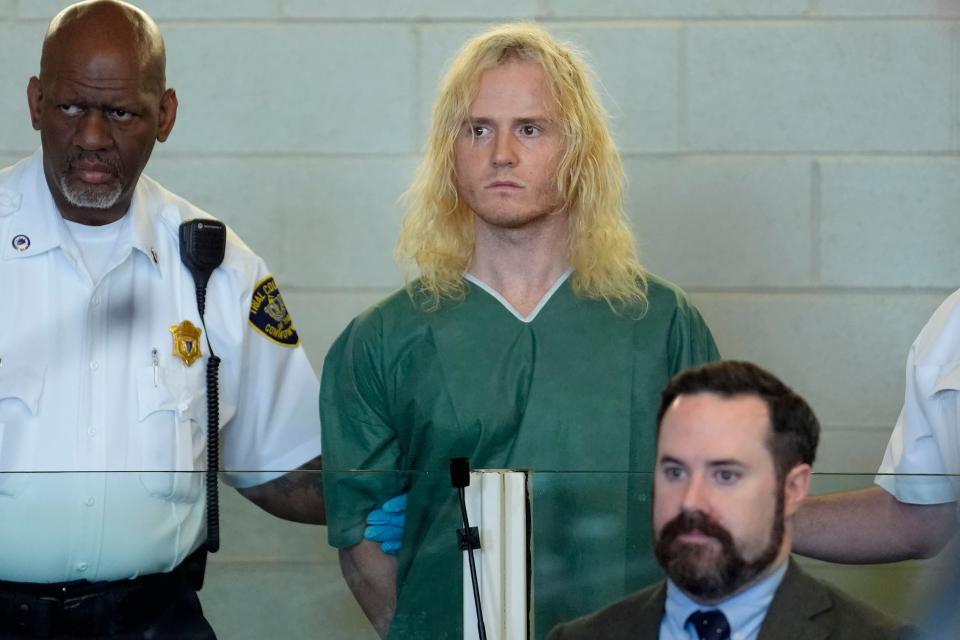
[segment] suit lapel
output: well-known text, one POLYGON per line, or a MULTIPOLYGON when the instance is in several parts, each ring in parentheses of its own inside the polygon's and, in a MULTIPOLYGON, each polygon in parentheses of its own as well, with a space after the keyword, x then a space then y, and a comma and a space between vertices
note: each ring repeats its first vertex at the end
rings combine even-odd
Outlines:
POLYGON ((758 640, 827 640, 830 635, 830 630, 813 620, 815 616, 833 608, 833 601, 826 589, 818 582, 799 568, 791 557, 785 576, 772 601, 760 630, 758 640))
POLYGON ((662 618, 664 614, 666 597, 666 582, 662 580, 657 585, 644 600, 638 603, 636 618, 633 619, 633 623, 624 638, 636 639, 645 638, 658 638, 662 618))

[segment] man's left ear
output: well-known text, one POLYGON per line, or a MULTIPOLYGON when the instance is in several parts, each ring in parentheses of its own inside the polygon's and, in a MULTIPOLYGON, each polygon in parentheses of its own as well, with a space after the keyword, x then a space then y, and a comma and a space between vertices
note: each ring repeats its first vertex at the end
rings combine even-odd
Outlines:
POLYGON ((812 472, 812 467, 808 464, 801 464, 792 468, 786 475, 784 487, 784 503, 785 517, 790 518, 798 511, 802 503, 808 495, 812 472))
POLYGON ((174 89, 170 88, 165 90, 161 98, 158 113, 158 121, 157 140, 162 143, 166 141, 170 134, 175 124, 178 105, 178 100, 174 89))

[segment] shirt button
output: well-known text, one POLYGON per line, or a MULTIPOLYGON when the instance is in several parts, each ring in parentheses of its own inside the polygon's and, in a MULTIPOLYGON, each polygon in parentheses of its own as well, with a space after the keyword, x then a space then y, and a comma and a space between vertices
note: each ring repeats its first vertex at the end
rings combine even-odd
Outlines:
POLYGON ((85 572, 88 568, 88 564, 84 562, 81 562, 76 565, 76 570, 79 572, 85 572))
POLYGON ((99 295, 95 295, 91 300, 91 302, 93 306, 97 306, 101 303, 101 299, 99 295))
POLYGON ((90 427, 87 431, 88 436, 93 437, 96 435, 97 431, 94 427, 90 427))
POLYGON ((89 497, 85 500, 85 504, 88 506, 94 506, 95 502, 95 498, 93 497, 89 497))
POLYGON ((91 361, 89 365, 92 370, 96 370, 100 367, 98 361, 94 360, 95 361, 91 361))

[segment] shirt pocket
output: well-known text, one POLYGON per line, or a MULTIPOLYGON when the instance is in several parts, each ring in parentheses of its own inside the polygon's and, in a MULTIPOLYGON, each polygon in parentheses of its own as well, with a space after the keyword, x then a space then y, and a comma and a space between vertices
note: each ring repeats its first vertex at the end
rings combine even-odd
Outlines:
POLYGON ((34 447, 38 435, 32 432, 39 409, 44 380, 44 369, 33 365, 11 363, 5 360, 0 367, 0 496, 16 496, 30 481, 36 461, 34 447))
POLYGON ((137 372, 138 406, 138 436, 142 458, 140 477, 142 485, 152 497, 172 502, 196 502, 201 494, 204 464, 202 459, 205 449, 204 403, 205 395, 204 366, 186 367, 174 362, 173 366, 145 367, 137 372))

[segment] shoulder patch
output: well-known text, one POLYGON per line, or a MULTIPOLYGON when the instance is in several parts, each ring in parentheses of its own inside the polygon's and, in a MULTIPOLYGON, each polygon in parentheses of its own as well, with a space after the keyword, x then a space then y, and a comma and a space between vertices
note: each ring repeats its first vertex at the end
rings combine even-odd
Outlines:
POLYGON ((295 326, 280 293, 273 276, 268 276, 257 284, 254 289, 250 308, 249 323, 259 332, 270 340, 282 345, 292 347, 299 346, 300 342, 295 326))

